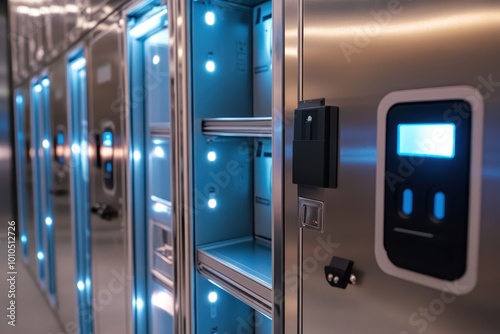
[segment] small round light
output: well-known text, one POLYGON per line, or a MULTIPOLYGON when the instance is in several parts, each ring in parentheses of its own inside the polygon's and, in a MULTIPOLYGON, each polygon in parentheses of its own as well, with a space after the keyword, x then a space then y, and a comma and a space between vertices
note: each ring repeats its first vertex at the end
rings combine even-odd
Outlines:
POLYGON ((138 151, 134 151, 133 156, 134 160, 140 160, 141 157, 141 153, 138 151))
POLYGON ((215 292, 210 292, 208 295, 208 299, 210 303, 215 303, 217 301, 218 297, 217 293, 215 292))
POLYGON ((212 60, 208 60, 205 65, 206 70, 211 73, 213 73, 215 70, 215 62, 212 60))
POLYGON ((23 234, 21 237, 21 241, 22 243, 26 243, 27 242, 27 238, 26 235, 23 234))
POLYGON ((40 93, 42 90, 42 86, 39 84, 35 85, 34 88, 35 92, 40 93))
POLYGON ((46 87, 49 86, 50 81, 48 80, 50 79, 44 78, 41 83, 42 83, 42 85, 46 87))
POLYGON ((53 221, 50 217, 46 217, 45 222, 47 226, 51 226, 53 222, 53 221))
POLYGON ((144 304, 143 300, 140 298, 136 298, 135 301, 135 305, 138 310, 141 310, 143 308, 144 304))
POLYGON ((43 252, 39 251, 37 254, 37 258, 40 260, 43 260, 44 259, 44 255, 43 252))
POLYGON ((78 290, 83 291, 85 287, 85 286, 84 282, 80 280, 80 281, 77 282, 77 286, 78 290))
POLYGON ((80 148, 78 144, 73 144, 71 148, 73 153, 75 154, 79 154, 80 152, 80 148))
POLYGON ((210 11, 207 11, 205 15, 205 21, 207 25, 211 26, 215 24, 215 16, 214 12, 210 11))
POLYGON ((216 159, 216 153, 214 151, 210 151, 209 153, 208 151, 207 158, 210 162, 214 162, 216 159))
POLYGON ((16 98, 16 102, 19 104, 21 104, 23 101, 23 97, 20 95, 19 94, 16 98))
POLYGON ((160 57, 158 55, 154 55, 152 59, 153 64, 155 65, 159 64, 160 60, 160 57))
POLYGON ((157 146, 154 150, 154 154, 156 157, 163 158, 165 155, 164 151, 161 147, 157 146))
POLYGON ((216 207, 217 205, 217 201, 213 198, 211 199, 209 199, 208 204, 209 208, 213 208, 212 209, 216 207))
POLYGON ((50 146, 50 142, 46 139, 45 138, 42 142, 42 146, 46 149, 48 149, 50 146))

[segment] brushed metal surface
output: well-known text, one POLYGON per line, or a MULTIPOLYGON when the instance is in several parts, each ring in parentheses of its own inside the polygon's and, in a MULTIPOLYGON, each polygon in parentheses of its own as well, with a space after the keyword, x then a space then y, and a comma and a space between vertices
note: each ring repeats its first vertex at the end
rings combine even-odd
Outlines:
POLYGON ((187 172, 191 169, 192 163, 191 159, 192 153, 191 124, 192 120, 190 111, 192 106, 190 65, 192 48, 189 37, 191 32, 191 19, 192 1, 175 0, 177 1, 167 1, 169 23, 170 51, 169 55, 170 97, 170 110, 171 130, 173 134, 171 138, 172 156, 172 183, 173 209, 172 216, 174 239, 174 248, 176 263, 174 270, 174 279, 176 283, 174 289, 175 298, 174 333, 193 333, 196 327, 194 323, 194 313, 195 307, 193 290, 194 286, 195 267, 194 256, 194 230, 189 223, 193 214, 193 203, 190 190, 193 184, 191 173, 187 172))
POLYGON ((15 1, 11 1, 6 7, 8 11, 6 13, 9 17, 9 24, 4 28, 8 33, 5 38, 10 42, 10 55, 11 59, 10 63, 12 75, 12 80, 14 85, 17 86, 21 84, 19 65, 19 40, 14 38, 18 31, 18 24, 19 19, 16 14, 17 10, 17 5, 15 1))
POLYGON ((131 270, 127 257, 128 235, 125 205, 126 201, 125 184, 125 168, 127 156, 125 145, 124 100, 122 29, 119 25, 117 15, 103 22, 101 27, 95 30, 89 38, 89 70, 88 74, 89 96, 89 153, 90 175, 90 205, 101 204, 109 205, 118 211, 118 217, 108 221, 96 215, 91 215, 92 263, 94 315, 94 328, 96 333, 130 333, 129 321, 131 306, 130 286, 132 282, 131 270), (113 143, 114 189, 107 189, 104 184, 104 170, 96 165, 96 145, 94 134, 100 134, 108 127, 112 127, 114 134, 113 143))
POLYGON ((86 12, 89 18, 89 22, 92 26, 96 24, 107 17, 115 11, 119 7, 125 3, 129 0, 88 0, 88 6, 86 12))
POLYGON ((18 173, 23 173, 25 192, 25 197, 26 201, 23 203, 17 203, 20 211, 23 205, 26 215, 26 231, 28 240, 27 244, 28 252, 27 260, 28 268, 34 276, 36 273, 36 251, 34 215, 33 198, 34 194, 33 183, 33 150, 31 134, 30 91, 29 83, 26 83, 18 89, 23 93, 24 103, 22 112, 23 114, 23 127, 24 155, 20 158, 24 160, 25 171, 17 170, 18 173))
POLYGON ((67 0, 65 8, 66 12, 65 17, 65 22, 67 31, 66 40, 70 43, 75 42, 86 30, 85 24, 86 22, 86 16, 85 16, 87 5, 87 0, 67 0))
POLYGON ((65 21, 65 17, 67 14, 67 10, 66 6, 67 0, 51 0, 47 10, 49 18, 49 25, 47 28, 47 43, 48 49, 46 53, 48 60, 52 59, 61 54, 64 50, 66 46, 66 35, 67 33, 65 21))
POLYGON ((284 171, 284 152, 282 149, 284 141, 284 127, 285 121, 284 114, 284 78, 285 68, 284 39, 285 17, 284 15, 285 5, 285 0, 274 0, 272 3, 272 12, 273 18, 272 29, 273 33, 272 38, 273 47, 272 58, 272 87, 275 87, 272 92, 272 114, 273 120, 272 139, 272 154, 273 158, 272 167, 272 275, 272 288, 274 296, 273 304, 272 325, 272 329, 273 333, 279 334, 285 332, 285 299, 284 278, 285 256, 284 247, 285 243, 284 204, 285 199, 284 192, 284 182, 285 178, 284 171))
MULTIPOLYGON (((293 323, 303 323, 300 333, 495 333, 500 327, 500 318, 495 317, 500 290, 496 285, 500 275, 495 256, 500 252, 498 220, 500 209, 495 203, 500 196, 500 160, 495 146, 499 137, 495 131, 500 125, 500 116, 497 111, 500 106, 500 67, 497 57, 500 51, 499 34, 500 2, 487 0, 473 2, 461 1, 417 1, 318 1, 304 0, 303 99, 325 97, 327 104, 340 106, 340 157, 338 189, 303 189, 301 195, 325 201, 325 232, 321 234, 303 229, 303 247, 301 260, 303 313, 294 318, 293 289, 287 287, 287 309, 291 314, 286 328, 293 328, 293 323), (484 151, 483 183, 480 258, 477 287, 469 294, 457 297, 383 274, 376 262, 374 254, 374 219, 376 146, 376 111, 379 102, 389 91, 452 85, 467 85, 476 87, 482 92, 485 105, 484 151), (354 261, 359 283, 344 290, 330 287, 324 277, 323 268, 334 254, 354 261)), ((285 222, 294 229, 297 225, 297 209, 293 196, 288 196, 285 205, 285 222)), ((286 79, 285 102, 294 97, 299 86, 294 80, 296 70, 290 69, 293 77, 286 79)), ((290 22, 285 31, 285 52, 296 50, 295 39, 289 42, 286 36, 294 36, 298 26, 290 22)), ((285 130, 285 164, 290 167, 286 154, 291 147, 290 133, 294 131, 289 123, 285 130)), ((287 258, 291 258, 298 241, 287 238, 286 246, 287 258)), ((296 191, 297 187, 291 184, 285 170, 285 194, 296 191)), ((286 6, 284 16, 294 22, 296 9, 286 6)), ((297 263, 285 261, 285 273, 293 271, 297 263)))
MULTIPOLYGON (((299 6, 295 0, 283 1, 283 19, 284 23, 283 44, 283 100, 284 108, 282 114, 274 112, 275 124, 277 123, 277 117, 282 117, 282 144, 281 148, 282 154, 282 168, 274 173, 282 173, 282 191, 283 197, 281 209, 276 207, 276 201, 273 207, 275 218, 278 211, 282 213, 282 234, 284 241, 282 247, 283 255, 282 288, 284 292, 281 297, 284 301, 284 309, 283 313, 284 323, 282 333, 298 333, 298 290, 299 286, 298 277, 298 246, 299 242, 298 215, 298 195, 296 187, 291 184, 292 176, 292 152, 291 145, 293 138, 293 113, 298 104, 299 98, 298 48, 299 44, 298 24, 299 6)), ((273 183, 273 189, 277 189, 273 183)), ((273 104, 277 102, 274 98, 273 104)))
MULTIPOLYGON (((5 182, 0 195, 0 216, 3 221, 17 220, 14 215, 16 210, 13 206, 16 202, 13 196, 15 195, 15 175, 12 168, 13 164, 14 155, 12 151, 13 146, 11 142, 11 131, 10 126, 12 117, 10 100, 11 96, 10 87, 10 82, 8 58, 7 10, 6 6, 0 6, 0 153, 0 176, 5 182)), ((0 233, 7 233, 6 229, 0 233)))
POLYGON ((63 57, 49 67, 50 91, 51 133, 50 137, 52 145, 51 153, 52 157, 52 182, 49 186, 52 194, 54 243, 55 253, 55 266, 57 294, 57 312, 62 323, 67 324, 71 322, 77 323, 76 279, 74 234, 72 226, 69 175, 71 166, 70 161, 70 154, 68 124, 66 81, 66 63, 63 57), (64 164, 58 163, 54 157, 56 148, 55 144, 57 133, 64 133, 65 143, 62 149, 64 160, 64 164))

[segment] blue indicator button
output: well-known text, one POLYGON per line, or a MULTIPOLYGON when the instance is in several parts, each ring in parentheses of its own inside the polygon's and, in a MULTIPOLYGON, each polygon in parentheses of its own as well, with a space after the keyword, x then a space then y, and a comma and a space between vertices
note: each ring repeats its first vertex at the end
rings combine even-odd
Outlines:
POLYGON ((113 145, 113 133, 110 131, 104 131, 102 137, 103 138, 102 140, 103 146, 108 147, 114 146, 113 145))
POLYGON ((111 173, 112 171, 112 163, 110 162, 106 162, 105 166, 105 170, 107 173, 111 173))
POLYGON ((403 198, 402 205, 402 211, 404 215, 409 216, 413 213, 413 191, 410 189, 405 189, 402 194, 403 198))
POLYGON ((444 219, 445 215, 445 206, 446 198, 444 193, 442 192, 436 192, 434 196, 434 216, 437 220, 441 220, 444 219))

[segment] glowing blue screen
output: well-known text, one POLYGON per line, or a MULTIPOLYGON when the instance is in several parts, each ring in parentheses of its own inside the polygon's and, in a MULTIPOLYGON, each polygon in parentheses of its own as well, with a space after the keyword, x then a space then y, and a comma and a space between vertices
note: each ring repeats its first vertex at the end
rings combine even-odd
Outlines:
POLYGON ((445 158, 453 158, 455 155, 455 140, 456 126, 452 123, 436 123, 432 124, 429 123, 425 124, 398 124, 397 154, 400 156, 419 156, 445 158))

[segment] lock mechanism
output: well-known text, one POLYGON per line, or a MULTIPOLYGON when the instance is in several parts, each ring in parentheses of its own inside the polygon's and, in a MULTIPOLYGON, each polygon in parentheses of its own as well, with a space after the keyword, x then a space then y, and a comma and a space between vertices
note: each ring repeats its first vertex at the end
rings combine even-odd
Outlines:
POLYGON ((326 188, 337 188, 338 146, 338 107, 330 106, 325 106, 325 98, 318 99, 300 101, 294 115, 293 165, 292 179, 295 184, 312 186, 326 188))
POLYGON ((333 257, 329 265, 324 267, 325 273, 325 277, 329 284, 334 287, 345 289, 348 284, 356 285, 357 280, 356 276, 352 272, 352 270, 354 263, 353 261, 338 257, 333 257))

